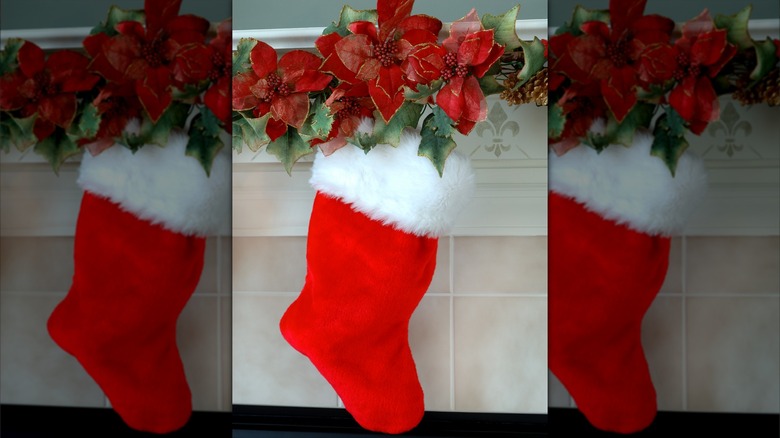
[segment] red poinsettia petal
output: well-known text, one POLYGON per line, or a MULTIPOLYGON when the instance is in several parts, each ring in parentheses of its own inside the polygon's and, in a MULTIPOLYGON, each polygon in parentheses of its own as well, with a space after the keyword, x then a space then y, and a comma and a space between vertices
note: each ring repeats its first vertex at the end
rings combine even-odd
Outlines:
POLYGON ((709 77, 715 77, 720 71, 736 54, 738 50, 733 44, 728 44, 723 51, 720 58, 714 64, 709 65, 708 72, 709 77))
POLYGON ((461 117, 465 106, 464 97, 462 90, 464 82, 463 78, 456 77, 442 87, 437 94, 436 99, 436 103, 449 117, 455 121, 458 121, 461 117))
POLYGON ((210 27, 210 22, 204 18, 195 15, 187 14, 178 16, 169 21, 165 26, 165 30, 169 37, 175 40, 181 44, 204 42, 207 33, 210 27))
POLYGON ((494 43, 494 39, 493 29, 468 34, 462 42, 457 53, 458 62, 462 64, 472 66, 482 64, 489 55, 494 43))
POLYGON ((258 82, 259 78, 255 75, 253 71, 241 73, 232 78, 232 109, 239 111, 248 110, 256 107, 259 101, 252 91, 252 87, 258 82))
POLYGON ((288 126, 285 122, 273 118, 269 118, 266 127, 266 133, 269 137, 272 142, 281 136, 286 133, 288 126))
POLYGON ((370 58, 365 61, 356 75, 356 78, 361 81, 369 81, 377 78, 381 70, 383 70, 381 62, 375 58, 370 58))
POLYGON ((700 34, 709 32, 715 29, 714 23, 706 7, 699 15, 685 22, 682 26, 682 38, 694 39, 700 34))
POLYGON ((0 110, 4 110, 8 111, 18 109, 25 105, 27 99, 20 93, 20 89, 26 80, 26 78, 22 72, 17 70, 0 78, 0 110))
POLYGON ((204 96, 204 103, 215 115, 222 122, 224 127, 230 132, 232 125, 230 122, 232 114, 231 109, 231 103, 230 80, 228 77, 222 77, 213 85, 207 90, 204 96))
POLYGON ((340 60, 346 68, 356 73, 358 72, 366 60, 371 59, 371 46, 372 42, 368 36, 364 35, 349 35, 336 43, 335 50, 340 60))
POLYGON ((374 23, 367 21, 357 21, 349 24, 348 29, 354 34, 359 34, 368 36, 372 41, 378 41, 378 31, 376 26, 374 23))
POLYGON ((343 38, 336 33, 320 36, 315 42, 316 46, 325 59, 320 69, 322 72, 329 73, 337 77, 340 81, 352 83, 358 82, 356 78, 356 73, 348 69, 341 61, 336 52, 335 44, 343 38))
POLYGON ((214 52, 214 48, 201 44, 192 44, 181 49, 174 58, 171 71, 175 80, 181 83, 196 83, 205 80, 209 77, 214 66, 212 61, 214 52))
POLYGON ((122 35, 140 40, 146 40, 146 36, 147 34, 143 24, 136 21, 124 21, 116 24, 115 29, 122 35))
POLYGON ((312 144, 318 146, 322 151, 325 156, 329 156, 336 151, 347 145, 346 137, 340 133, 336 130, 337 135, 332 138, 328 140, 323 142, 319 142, 313 141, 312 144))
POLYGON ((420 83, 425 84, 440 77, 442 69, 446 66, 443 59, 446 54, 446 50, 442 47, 432 44, 426 44, 419 47, 408 56, 402 65, 402 68, 406 74, 408 80, 414 84, 420 83))
POLYGON ((706 126, 706 124, 719 118, 719 106, 716 93, 709 79, 705 77, 693 78, 695 77, 687 77, 671 91, 669 98, 670 105, 677 111, 684 120, 688 121, 692 132, 697 135, 701 133, 706 126))
POLYGON ((310 52, 299 50, 294 50, 283 55, 278 62, 278 69, 281 73, 281 77, 283 82, 291 84, 297 82, 306 71, 319 69, 322 63, 322 59, 310 52))
POLYGON ((477 122, 473 122, 462 118, 458 122, 456 128, 461 134, 465 135, 469 135, 470 133, 473 129, 477 122))
POLYGON ((608 78, 612 64, 606 56, 606 45, 604 39, 590 35, 585 35, 571 40, 567 48, 569 56, 577 68, 586 73, 587 76, 600 80, 608 78))
POLYGON ((126 35, 118 35, 105 42, 103 46, 103 54, 112 67, 117 70, 120 74, 127 76, 134 79, 143 77, 143 70, 138 78, 138 72, 133 71, 129 72, 131 66, 135 61, 140 59, 141 47, 141 42, 136 38, 126 35))
POLYGON ((473 75, 479 78, 483 77, 485 74, 493 65, 504 53, 504 46, 498 44, 494 44, 489 53, 487 57, 483 62, 479 64, 474 66, 472 70, 473 75))
POLYGON ((89 59, 79 53, 66 50, 52 53, 46 63, 47 68, 51 73, 51 77, 52 83, 57 84, 61 92, 74 92, 90 90, 97 82, 100 78, 96 75, 89 73, 86 69, 89 63, 89 59))
POLYGON ((462 90, 464 107, 461 118, 473 122, 477 122, 484 121, 487 117, 487 101, 477 80, 474 76, 470 76, 465 79, 462 90))
POLYGON ((401 69, 397 66, 392 66, 394 67, 381 69, 377 78, 368 84, 369 93, 376 107, 382 116, 385 122, 389 122, 405 101, 404 92, 404 81, 401 69))
POLYGON ((621 69, 613 69, 609 79, 601 82, 601 90, 605 102, 615 117, 618 122, 622 121, 635 104, 637 100, 635 93, 636 78, 633 69, 626 67, 621 69))
POLYGON ((377 2, 378 23, 380 27, 379 40, 384 41, 393 34, 401 22, 405 19, 410 16, 414 4, 414 0, 384 0, 377 2))
POLYGON ((250 60, 253 69, 258 78, 264 78, 269 74, 277 70, 277 54, 274 48, 262 41, 258 41, 250 53, 250 60))
POLYGON ((605 40, 610 40, 610 30, 608 24, 600 21, 590 21, 582 24, 580 28, 584 34, 592 37, 596 37, 605 40))
POLYGON ((32 77, 43 70, 45 65, 45 56, 43 51, 40 47, 29 41, 26 41, 19 50, 17 55, 20 69, 27 77, 32 77))
POLYGON ((281 96, 274 99, 271 104, 271 116, 282 121, 289 125, 300 129, 305 121, 308 115, 310 104, 308 95, 304 93, 294 93, 287 96, 281 96))
POLYGON ((437 18, 422 14, 418 14, 406 18, 399 23, 398 29, 406 38, 406 33, 413 30, 422 30, 437 37, 442 27, 442 22, 437 18))
POLYGON ((716 63, 720 59, 727 44, 727 33, 725 29, 721 29, 699 35, 696 39, 691 48, 691 60, 702 65, 708 66, 716 63))
POLYGON ((609 4, 610 18, 612 25, 613 33, 618 36, 622 35, 624 31, 626 31, 630 24, 637 20, 643 15, 646 3, 647 0, 610 0, 609 4))
POLYGON ((144 80, 136 82, 136 91, 142 105, 153 122, 157 122, 163 113, 172 102, 172 93, 170 89, 171 81, 170 75, 167 69, 163 68, 158 68, 154 69, 149 69, 144 80))
POLYGON ((320 72, 316 70, 308 70, 294 82, 292 82, 295 92, 302 92, 319 91, 324 89, 333 81, 331 76, 320 72))
POLYGON ((465 40, 468 34, 484 30, 475 9, 473 7, 468 14, 462 18, 453 22, 450 26, 450 35, 446 39, 442 41, 442 46, 450 52, 457 53, 461 41, 465 40))
POLYGON ((41 118, 36 118, 33 128, 33 132, 38 140, 43 140, 51 136, 56 128, 56 125, 45 119, 41 118))
POLYGON ((145 0, 144 6, 146 18, 147 27, 151 35, 155 35, 163 28, 165 24, 174 19, 179 13, 181 4, 181 0, 145 0))
POLYGON ((38 110, 39 118, 50 121, 52 123, 63 128, 68 128, 75 117, 77 106, 77 101, 74 94, 58 94, 51 96, 46 96, 39 101, 38 110))
POLYGON ((661 83, 672 78, 677 67, 677 52, 674 47, 667 45, 662 45, 654 45, 643 52, 640 58, 640 65, 638 71, 640 78, 647 83, 661 83))
MULTIPOLYGON (((437 44, 438 40, 438 34, 435 34, 423 29, 412 29, 404 33, 403 38, 397 41, 398 44, 404 44, 412 48, 424 44, 437 44)), ((398 56, 402 58, 404 56, 403 49, 399 48, 398 56)))
POLYGON ((646 15, 636 20, 631 27, 631 32, 634 41, 641 42, 642 47, 658 43, 665 44, 669 42, 671 34, 674 29, 675 25, 674 21, 666 17, 658 15, 646 15))

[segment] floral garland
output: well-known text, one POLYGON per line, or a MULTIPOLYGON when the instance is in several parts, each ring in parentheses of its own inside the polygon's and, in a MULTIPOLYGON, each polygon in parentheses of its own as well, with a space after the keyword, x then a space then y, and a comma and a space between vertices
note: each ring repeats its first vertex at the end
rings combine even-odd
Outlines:
POLYGON ((419 155, 428 157, 441 175, 447 155, 457 146, 452 136, 456 132, 466 135, 487 116, 486 95, 497 94, 512 104, 530 103, 546 105, 546 43, 536 38, 532 41, 520 41, 515 29, 519 5, 498 16, 484 15, 481 19, 474 10, 450 25, 448 37, 439 43, 442 21, 427 15, 411 15, 415 0, 379 0, 375 10, 357 10, 344 5, 338 20, 326 28, 315 44, 319 54, 295 49, 281 56, 267 43, 253 39, 241 39, 233 56, 233 146, 240 152, 244 143, 254 152, 264 147, 283 163, 288 173, 299 159, 320 149, 327 156, 350 142, 368 153, 377 144, 397 145, 404 128, 418 128, 421 119, 419 155), (358 127, 364 118, 374 119, 373 132, 359 133, 358 127))
POLYGON ((109 11, 106 21, 92 29, 83 42, 83 51, 61 50, 47 54, 34 43, 20 39, 9 39, 0 53, 0 146, 7 153, 12 145, 22 152, 34 144, 34 151, 44 156, 57 172, 62 163, 86 147, 94 156, 117 143, 134 151, 147 144, 165 145, 172 129, 187 129, 189 137, 186 154, 199 160, 208 174, 213 160, 223 143, 219 133, 231 130, 229 103, 230 96, 231 26, 230 18, 214 26, 205 19, 194 15, 179 15, 181 0, 145 0, 144 10, 126 10, 113 6, 109 11))
POLYGON ((663 159, 673 175, 678 159, 688 146, 685 136, 688 131, 698 136, 709 123, 719 118, 718 96, 728 94, 744 105, 760 103, 780 106, 780 43, 777 39, 753 40, 748 31, 750 5, 732 16, 718 15, 713 19, 707 10, 677 28, 671 19, 657 15, 644 15, 646 0, 610 0, 609 10, 592 10, 576 7, 571 22, 558 29, 550 39, 550 92, 553 103, 549 107, 548 136, 551 148, 560 156, 581 142, 599 151, 611 144, 631 145, 635 130, 646 129, 654 134, 651 154, 663 159))

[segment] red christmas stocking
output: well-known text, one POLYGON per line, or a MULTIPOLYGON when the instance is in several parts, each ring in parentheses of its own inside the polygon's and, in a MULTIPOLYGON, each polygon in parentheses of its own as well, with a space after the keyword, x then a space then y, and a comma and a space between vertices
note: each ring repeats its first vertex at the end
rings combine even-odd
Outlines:
POLYGON ((217 157, 209 179, 198 162, 183 154, 187 138, 173 133, 166 148, 150 145, 144 147, 134 155, 123 146, 115 146, 94 157, 84 154, 78 183, 85 190, 76 227, 74 258, 75 270, 70 291, 49 318, 48 329, 52 338, 61 348, 75 357, 106 394, 114 409, 131 428, 163 434, 177 429, 186 424, 191 412, 191 395, 176 343, 176 321, 198 283, 202 269, 206 235, 217 230, 228 211, 230 165, 226 157, 217 157))
POLYGON ((473 176, 467 159, 454 152, 447 160, 444 175, 440 178, 429 159, 417 155, 420 138, 418 133, 406 132, 397 148, 382 144, 367 154, 351 144, 326 157, 319 153, 315 160, 311 182, 317 192, 310 220, 307 248, 307 273, 305 285, 300 295, 285 313, 280 323, 281 332, 289 344, 308 357, 338 393, 347 409, 363 428, 387 433, 399 433, 410 430, 418 424, 424 413, 423 393, 408 342, 408 326, 411 315, 426 291, 434 274, 438 236, 445 234, 471 194, 473 187, 473 176))
POLYGON ((692 208, 693 202, 703 197, 706 186, 705 172, 700 160, 687 152, 681 159, 674 178, 661 160, 649 155, 652 138, 638 133, 631 147, 612 145, 599 154, 587 146, 580 146, 559 157, 551 154, 549 165, 550 192, 549 205, 549 367, 571 394, 580 410, 594 427, 607 431, 629 433, 645 429, 656 415, 656 395, 641 343, 641 325, 643 317, 660 289, 667 271, 670 235, 681 229, 692 208))

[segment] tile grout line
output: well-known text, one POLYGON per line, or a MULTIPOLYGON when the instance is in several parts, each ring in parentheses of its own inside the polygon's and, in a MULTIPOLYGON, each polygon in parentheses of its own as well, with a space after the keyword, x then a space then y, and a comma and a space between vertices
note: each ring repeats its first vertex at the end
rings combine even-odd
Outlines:
POLYGON ((449 283, 448 287, 449 293, 449 348, 449 363, 450 379, 449 392, 450 410, 455 411, 455 368, 454 364, 455 360, 454 319, 454 269, 455 265, 454 260, 454 238, 451 234, 449 237, 449 283))

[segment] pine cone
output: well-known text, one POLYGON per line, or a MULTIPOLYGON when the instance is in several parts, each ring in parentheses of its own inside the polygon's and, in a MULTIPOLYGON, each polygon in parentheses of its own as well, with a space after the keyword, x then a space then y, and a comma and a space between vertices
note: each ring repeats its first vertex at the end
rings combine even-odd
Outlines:
POLYGON ((780 106, 780 69, 774 68, 753 86, 748 88, 748 79, 740 80, 738 84, 739 89, 733 93, 732 97, 744 105, 750 105, 760 103, 765 103, 771 106, 780 106))
POLYGON ((517 105, 534 102, 538 106, 546 106, 548 103, 548 91, 547 68, 543 68, 531 79, 517 89, 513 90, 518 81, 516 75, 511 76, 503 83, 506 88, 501 94, 501 99, 506 100, 509 105, 517 105))

